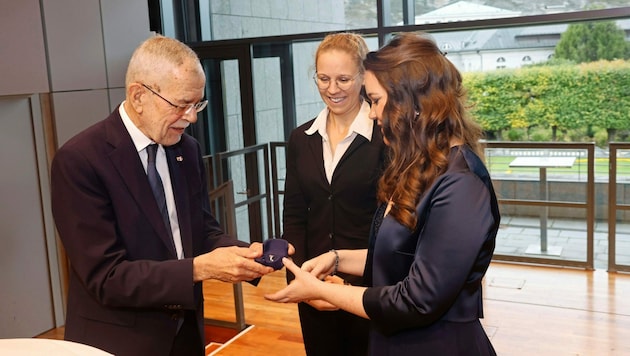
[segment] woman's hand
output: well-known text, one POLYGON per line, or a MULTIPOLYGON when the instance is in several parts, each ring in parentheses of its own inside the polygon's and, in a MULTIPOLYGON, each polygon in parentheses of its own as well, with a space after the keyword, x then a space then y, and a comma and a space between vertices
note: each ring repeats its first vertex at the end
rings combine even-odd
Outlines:
MULTIPOLYGON (((319 300, 314 300, 306 301, 310 306, 320 311, 332 311, 339 310, 338 307, 324 300, 317 299, 319 300)), ((324 277, 324 282, 328 283, 345 285, 345 281, 341 278, 337 276, 329 276, 324 277)))
MULTIPOLYGON (((276 302, 287 303, 294 303, 312 300, 321 299, 321 295, 319 290, 324 283, 306 269, 301 269, 288 258, 283 258, 283 262, 288 271, 292 272, 295 276, 295 278, 288 286, 273 294, 265 295, 265 299, 276 302)), ((317 263, 315 266, 309 266, 310 271, 314 271, 313 267, 318 267, 317 263)))
POLYGON ((321 310, 333 310, 332 308, 342 309, 356 315, 367 319, 368 317, 363 306, 363 297, 366 287, 345 285, 341 283, 327 282, 320 280, 316 275, 322 274, 322 270, 330 271, 334 266, 336 257, 334 253, 327 253, 309 261, 309 265, 301 269, 288 258, 283 258, 283 262, 286 268, 295 275, 295 279, 285 288, 273 294, 265 295, 265 299, 272 301, 284 303, 311 302, 310 304, 321 310), (332 263, 324 263, 327 261, 332 263), (328 268, 324 268, 327 264, 328 268))
POLYGON ((334 252, 330 251, 327 253, 325 253, 311 259, 303 263, 301 267, 302 270, 308 272, 316 277, 321 280, 335 272, 336 260, 337 256, 334 252))

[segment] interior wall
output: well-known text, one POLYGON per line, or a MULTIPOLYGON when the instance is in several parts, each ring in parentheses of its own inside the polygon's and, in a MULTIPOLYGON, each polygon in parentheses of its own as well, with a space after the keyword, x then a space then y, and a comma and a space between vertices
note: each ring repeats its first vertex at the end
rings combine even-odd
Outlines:
POLYGON ((33 135, 35 128, 32 122, 30 97, 25 97, 0 98, 0 151, 5 153, 0 156, 0 166, 5 167, 0 177, 0 185, 2 200, 0 207, 0 231, 2 235, 3 247, 0 252, 3 270, 0 274, 0 283, 3 287, 0 305, 0 337, 4 338, 36 335, 55 326, 53 300, 51 299, 52 283, 48 267, 48 252, 45 238, 46 227, 41 208, 42 195, 40 190, 37 145, 33 135))
POLYGON ((0 46, 2 53, 0 64, 0 120, 0 164, 3 168, 0 177, 0 192, 2 196, 0 207, 0 232, 4 247, 0 250, 3 272, 0 276, 0 338, 31 337, 64 324, 64 273, 63 249, 56 236, 50 207, 49 174, 48 167, 56 149, 80 130, 106 117, 124 99, 124 79, 127 63, 136 46, 150 36, 147 0, 0 0, 0 46), (45 98, 45 105, 39 102, 40 98, 45 98))

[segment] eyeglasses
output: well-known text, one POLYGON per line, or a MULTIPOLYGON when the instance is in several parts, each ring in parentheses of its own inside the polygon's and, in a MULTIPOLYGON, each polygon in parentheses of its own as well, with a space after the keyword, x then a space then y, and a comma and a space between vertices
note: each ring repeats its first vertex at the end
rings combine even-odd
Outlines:
POLYGON ((157 96, 163 100, 177 110, 178 110, 179 114, 186 115, 190 114, 193 110, 197 113, 203 110, 208 104, 208 100, 204 100, 197 103, 192 104, 178 105, 173 103, 159 94, 150 87, 143 83, 139 83, 144 87, 157 96))
MULTIPOLYGON (((360 72, 355 75, 351 77, 342 75, 338 77, 334 80, 337 87, 342 90, 348 90, 352 85, 354 81, 361 73, 360 72)), ((317 86, 320 90, 324 90, 330 88, 331 78, 325 75, 320 75, 316 72, 313 77, 313 78, 317 86)))

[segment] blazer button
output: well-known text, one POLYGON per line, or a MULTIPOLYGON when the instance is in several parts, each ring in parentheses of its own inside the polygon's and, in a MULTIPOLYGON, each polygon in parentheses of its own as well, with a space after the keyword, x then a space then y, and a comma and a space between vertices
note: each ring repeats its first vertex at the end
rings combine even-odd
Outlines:
POLYGON ((331 240, 333 237, 333 233, 329 233, 328 236, 331 240))
POLYGON ((328 200, 332 200, 333 198, 332 194, 331 196, 330 194, 328 197, 328 200))

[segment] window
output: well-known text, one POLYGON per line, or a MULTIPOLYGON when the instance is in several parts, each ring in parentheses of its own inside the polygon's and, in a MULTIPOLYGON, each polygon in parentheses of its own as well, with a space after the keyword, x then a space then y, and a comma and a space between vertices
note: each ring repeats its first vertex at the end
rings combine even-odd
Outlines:
POLYGON ((496 59, 497 64, 496 65, 496 69, 501 69, 506 67, 505 63, 506 61, 504 57, 500 57, 496 59))

